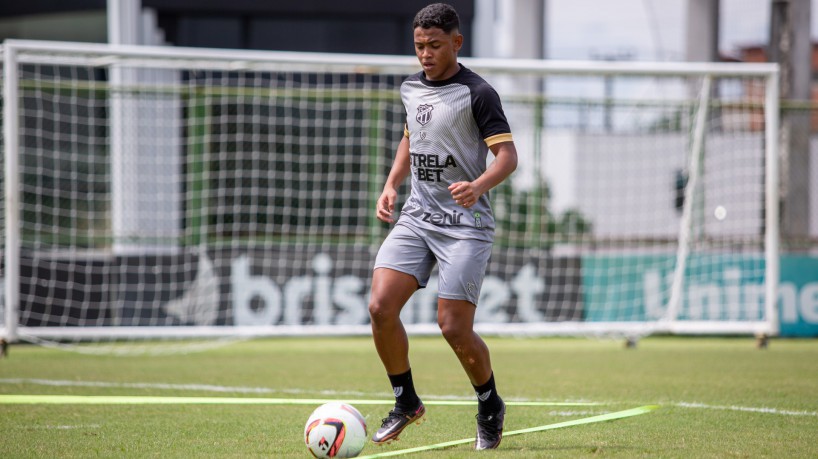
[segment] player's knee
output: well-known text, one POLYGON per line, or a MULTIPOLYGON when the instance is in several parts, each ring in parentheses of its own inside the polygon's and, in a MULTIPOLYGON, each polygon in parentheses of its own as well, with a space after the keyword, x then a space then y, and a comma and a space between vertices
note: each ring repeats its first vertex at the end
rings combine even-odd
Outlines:
POLYGON ((386 302, 378 298, 373 298, 370 300, 368 308, 371 321, 376 325, 393 320, 399 315, 399 309, 395 308, 386 302))
POLYGON ((471 333, 471 330, 468 330, 456 321, 454 320, 448 320, 445 318, 438 318, 438 324, 444 338, 448 343, 453 344, 461 342, 466 335, 471 333))
POLYGON ((373 323, 379 320, 384 316, 383 309, 383 304, 377 301, 371 300, 368 307, 369 314, 373 323))

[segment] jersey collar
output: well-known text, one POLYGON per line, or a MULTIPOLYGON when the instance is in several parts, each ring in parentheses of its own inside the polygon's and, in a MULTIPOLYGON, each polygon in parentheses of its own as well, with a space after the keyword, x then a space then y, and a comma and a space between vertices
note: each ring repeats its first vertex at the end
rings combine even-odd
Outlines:
POLYGON ((425 85, 435 87, 439 87, 447 85, 458 79, 463 72, 468 69, 458 62, 459 69, 458 72, 448 79, 444 80, 438 80, 432 81, 427 79, 423 71, 420 72, 420 79, 425 85))

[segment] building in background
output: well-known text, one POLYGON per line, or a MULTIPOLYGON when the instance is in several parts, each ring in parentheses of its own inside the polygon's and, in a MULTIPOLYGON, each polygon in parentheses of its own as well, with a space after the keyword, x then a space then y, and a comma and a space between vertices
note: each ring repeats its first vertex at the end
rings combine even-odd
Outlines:
MULTIPOLYGON (((399 2, 386 2, 374 0, 348 0, 341 2, 333 0, 287 1, 221 0, 204 2, 193 0, 142 0, 140 18, 134 22, 137 28, 135 34, 139 44, 220 48, 346 53, 400 54, 412 53, 411 26, 415 13, 429 2, 425 0, 407 0, 399 2)), ((59 2, 44 0, 33 0, 26 2, 0 2, 0 41, 10 38, 90 42, 108 42, 109 38, 105 0, 74 0, 59 2)), ((464 34, 471 37, 471 27, 474 17, 474 2, 470 0, 449 0, 460 14, 464 34)), ((466 39, 463 56, 472 56, 472 42, 466 39)), ((128 8, 140 2, 118 1, 117 6, 128 8)), ((134 17, 125 17, 130 22, 134 17)))
MULTIPOLYGON (((767 46, 763 45, 752 45, 740 48, 735 55, 722 57, 725 61, 746 62, 769 62, 767 46)), ((812 72, 811 85, 811 100, 812 104, 818 104, 818 43, 813 43, 811 54, 811 68, 812 72)), ((818 111, 812 111, 810 122, 810 130, 813 134, 818 132, 818 111)), ((752 128, 756 130, 764 129, 759 119, 754 119, 752 128)))

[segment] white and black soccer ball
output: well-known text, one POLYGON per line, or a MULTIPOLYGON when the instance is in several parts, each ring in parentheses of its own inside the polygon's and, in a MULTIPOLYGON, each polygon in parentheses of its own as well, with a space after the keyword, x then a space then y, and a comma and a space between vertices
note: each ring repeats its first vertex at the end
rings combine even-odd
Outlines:
POLYGON ((356 457, 362 451, 367 439, 367 429, 365 419, 357 409, 347 403, 331 402, 317 407, 310 416, 305 426, 304 435, 307 448, 316 458, 349 458, 356 457))

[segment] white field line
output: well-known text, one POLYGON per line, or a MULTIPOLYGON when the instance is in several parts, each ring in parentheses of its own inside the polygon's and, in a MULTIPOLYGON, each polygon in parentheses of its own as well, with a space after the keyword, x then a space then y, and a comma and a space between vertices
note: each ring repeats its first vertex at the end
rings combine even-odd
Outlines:
POLYGON ((761 407, 749 407, 730 405, 732 406, 726 406, 710 405, 699 403, 677 402, 673 404, 678 407, 689 408, 695 408, 747 412, 773 414, 789 416, 809 416, 818 417, 818 412, 812 411, 803 411, 785 410, 773 408, 761 407))
MULTIPOLYGON (((280 389, 257 387, 225 386, 198 384, 137 383, 57 380, 27 378, 0 378, 0 384, 30 384, 60 387, 95 387, 141 389, 168 390, 184 390, 225 393, 266 394, 288 394, 292 395, 315 394, 323 396, 387 397, 393 394, 385 392, 340 391, 332 390, 310 391, 300 389, 280 389)), ((674 402, 672 405, 685 408, 709 409, 772 414, 788 416, 807 416, 818 417, 818 412, 812 411, 804 411, 786 410, 764 407, 722 406, 691 402, 674 402)), ((473 400, 474 396, 452 395, 425 395, 430 400, 473 400)), ((553 411, 554 415, 569 415, 588 414, 592 412, 568 411, 553 411)), ((507 400, 520 402, 533 401, 545 401, 517 398, 508 398, 507 400)), ((571 400, 565 402, 587 402, 587 400, 571 400)), ((606 405, 603 401, 600 405, 606 405)))
MULTIPOLYGON (((344 396, 383 398, 392 397, 392 392, 373 392, 351 391, 323 390, 281 389, 257 387, 225 386, 198 384, 176 384, 132 382, 134 383, 91 381, 80 381, 27 378, 0 378, 0 384, 25 384, 42 385, 58 387, 93 387, 164 390, 183 390, 224 393, 263 394, 318 395, 331 397, 344 396)), ((432 400, 461 400, 470 401, 476 398, 472 395, 439 395, 427 395, 423 397, 432 400)), ((505 400, 517 402, 553 402, 553 400, 535 400, 509 397, 505 400)), ((560 402, 573 403, 591 403, 584 400, 568 400, 560 402)))
POLYGON ((297 395, 302 394, 315 394, 335 396, 365 396, 386 395, 386 393, 378 394, 373 394, 357 391, 334 391, 330 390, 314 391, 307 391, 300 389, 277 389, 253 387, 219 386, 215 385, 195 384, 138 383, 131 383, 87 381, 53 380, 29 378, 0 378, 0 384, 29 384, 62 387, 93 387, 166 390, 185 390, 224 393, 269 394, 281 393, 297 395))

